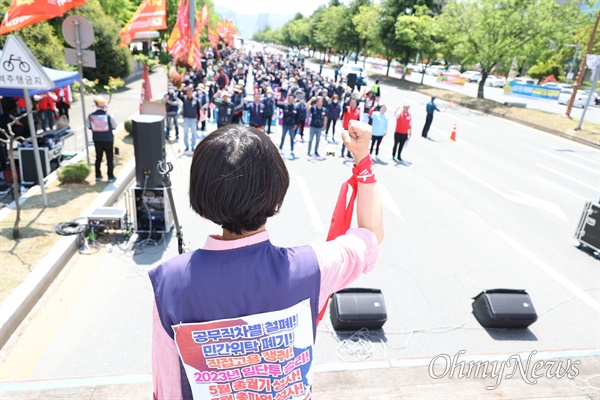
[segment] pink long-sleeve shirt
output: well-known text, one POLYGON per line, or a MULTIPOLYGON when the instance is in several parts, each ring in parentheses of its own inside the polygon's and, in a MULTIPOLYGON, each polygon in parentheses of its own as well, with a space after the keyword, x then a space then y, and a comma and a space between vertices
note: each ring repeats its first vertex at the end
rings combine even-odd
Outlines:
MULTIPOLYGON (((323 307, 331 294, 347 286, 362 274, 370 272, 374 267, 378 257, 379 247, 376 237, 370 230, 362 228, 351 228, 346 234, 327 242, 316 242, 311 244, 317 258, 321 274, 321 281, 319 297, 319 310, 323 307)), ((179 355, 174 341, 165 331, 161 323, 155 302, 153 313, 152 362, 154 399, 165 400, 178 400, 182 399, 180 375, 180 364, 179 355)), ((203 249, 216 251, 240 248, 267 241, 269 237, 267 230, 245 238, 225 241, 218 235, 208 237, 203 249)))

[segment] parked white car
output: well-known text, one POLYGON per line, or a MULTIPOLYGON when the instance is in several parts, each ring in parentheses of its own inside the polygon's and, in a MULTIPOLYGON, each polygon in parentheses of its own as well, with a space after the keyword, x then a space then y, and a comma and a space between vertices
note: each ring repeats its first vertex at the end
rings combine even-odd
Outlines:
POLYGON ((425 70, 425 72, 426 74, 436 76, 445 71, 445 68, 442 66, 436 65, 432 65, 434 66, 428 66, 425 70))
MULTIPOLYGON (((587 101, 588 95, 589 97, 589 92, 581 90, 578 90, 574 102, 573 106, 583 108, 587 101)), ((572 88, 567 90, 561 91, 558 98, 558 104, 563 104, 567 105, 569 102, 573 92, 572 88)))
POLYGON ((358 76, 360 76, 363 78, 363 82, 366 84, 368 80, 368 76, 366 71, 362 68, 362 66, 355 64, 344 64, 340 69, 340 76, 345 79, 349 73, 354 73, 358 76))
POLYGON ((486 86, 503 88, 505 85, 505 79, 497 77, 493 75, 489 75, 486 79, 485 84, 486 86))

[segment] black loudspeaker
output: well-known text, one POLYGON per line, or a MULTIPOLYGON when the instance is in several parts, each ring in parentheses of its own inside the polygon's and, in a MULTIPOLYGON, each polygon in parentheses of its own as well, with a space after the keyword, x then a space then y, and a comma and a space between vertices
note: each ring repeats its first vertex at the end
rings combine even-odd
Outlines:
MULTIPOLYGON (((35 159, 35 152, 33 147, 23 148, 19 148, 19 164, 21 180, 23 183, 30 184, 39 184, 35 159)), ((42 179, 49 175, 52 171, 49 158, 48 149, 45 147, 39 147, 38 150, 40 157, 42 172, 42 179)))
POLYGON ((373 329, 381 329, 387 319, 387 313, 383 295, 380 290, 376 289, 356 288, 347 288, 333 294, 330 306, 330 313, 332 325, 335 330, 347 330, 354 331, 362 328, 373 329))
POLYGON ((588 201, 585 206, 579 222, 577 230, 575 234, 576 239, 582 244, 595 250, 595 251, 600 252, 600 204, 588 201))
POLYGON ((481 325, 486 328, 526 328, 537 320, 537 315, 530 298, 525 290, 503 289, 494 289, 484 291, 476 296, 472 305, 474 316, 481 325))
POLYGON ((140 187, 155 188, 163 187, 162 176, 158 173, 157 168, 158 161, 165 161, 165 146, 164 117, 156 115, 139 115, 132 119, 132 125, 134 144, 134 150, 136 169, 136 177, 137 183, 140 187))

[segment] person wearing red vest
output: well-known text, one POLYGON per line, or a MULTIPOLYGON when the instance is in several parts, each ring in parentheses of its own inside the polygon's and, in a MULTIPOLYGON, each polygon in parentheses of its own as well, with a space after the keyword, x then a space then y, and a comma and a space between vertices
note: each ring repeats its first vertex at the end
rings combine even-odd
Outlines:
POLYGON ((397 162, 404 162, 401 156, 402 150, 404 146, 410 137, 412 133, 412 117, 409 111, 409 105, 404 105, 401 114, 397 112, 401 109, 399 107, 396 111, 396 125, 394 138, 393 155, 393 160, 397 162))
MULTIPOLYGON (((361 116, 360 110, 357 106, 358 103, 356 98, 351 98, 350 105, 346 107, 345 111, 343 115, 343 130, 347 130, 349 126, 349 122, 352 120, 356 120, 356 121, 360 120, 360 114, 361 116)), ((344 153, 347 152, 346 157, 351 159, 351 155, 349 151, 346 151, 345 143, 342 143, 342 147, 340 157, 344 157, 344 153)))
POLYGON ((69 120, 70 98, 70 90, 69 86, 64 86, 66 87, 59 88, 54 91, 58 99, 56 105, 56 109, 57 107, 59 113, 59 117, 65 115, 68 121, 69 120))
POLYGON ((38 102, 38 105, 37 105, 40 115, 42 130, 53 130, 55 121, 55 105, 58 98, 55 93, 50 91, 39 95, 34 95, 34 100, 38 102))
POLYGON ((22 114, 26 112, 26 102, 24 98, 22 97, 17 97, 16 100, 17 113, 18 115, 22 114))

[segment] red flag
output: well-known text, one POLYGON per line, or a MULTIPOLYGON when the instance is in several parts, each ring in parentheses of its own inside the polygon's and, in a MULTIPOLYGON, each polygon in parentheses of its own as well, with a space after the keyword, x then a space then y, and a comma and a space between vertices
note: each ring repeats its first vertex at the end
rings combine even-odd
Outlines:
POLYGON ((17 0, 13 0, 10 7, 4 15, 0 29, 0 35, 15 31, 34 24, 60 16, 61 16, 69 10, 86 4, 86 0, 33 0, 25 2, 17 0))
POLYGON ((166 1, 160 0, 143 0, 133 16, 132 17, 119 33, 122 39, 121 43, 121 47, 127 46, 133 39, 135 33, 143 31, 158 30, 167 29, 166 10, 166 1))
POLYGON ((189 65, 195 68, 199 68, 201 66, 201 62, 202 56, 200 39, 203 32, 203 19, 204 17, 200 14, 206 10, 207 12, 207 6, 205 5, 199 14, 196 23, 194 34, 192 41, 190 50, 188 55, 187 62, 189 65))
POLYGON ((142 108, 145 101, 150 101, 152 98, 151 87, 147 65, 144 65, 143 67, 142 82, 140 102, 140 113, 142 112, 142 108))
POLYGON ((201 10, 199 14, 200 18, 202 21, 202 25, 204 25, 208 26, 210 21, 209 22, 209 17, 208 6, 205 4, 201 10))
POLYGON ((186 50, 189 46, 190 38, 189 13, 189 7, 185 0, 180 0, 178 11, 177 20, 167 44, 167 48, 170 54, 176 59, 185 59, 188 54, 186 50))
POLYGON ((218 19, 217 22, 217 27, 216 29, 219 37, 223 39, 226 39, 226 34, 224 22, 220 19, 218 19))
POLYGON ((218 30, 214 28, 210 26, 209 25, 208 32, 208 37, 209 41, 213 46, 217 46, 219 42, 219 36, 217 31, 218 30))

